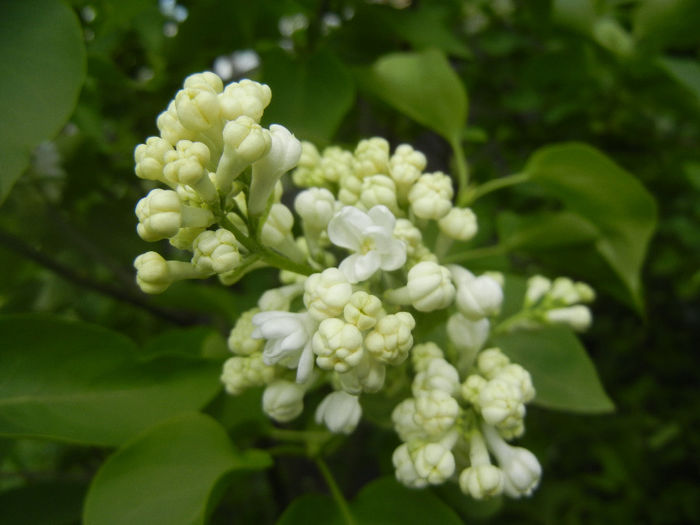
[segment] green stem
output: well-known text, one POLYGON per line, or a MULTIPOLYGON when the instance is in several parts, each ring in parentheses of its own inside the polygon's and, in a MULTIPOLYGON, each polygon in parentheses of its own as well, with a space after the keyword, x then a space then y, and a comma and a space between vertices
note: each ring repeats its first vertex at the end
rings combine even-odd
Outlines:
POLYGON ((311 275, 316 271, 308 265, 295 262, 282 255, 279 254, 270 249, 263 246, 253 239, 246 235, 231 222, 226 216, 222 214, 218 218, 219 224, 233 233, 237 240, 252 254, 258 254, 262 261, 281 270, 285 270, 304 275, 311 275))
POLYGON ((496 245, 473 249, 447 256, 442 260, 442 264, 448 264, 461 263, 467 261, 491 256, 502 255, 509 251, 509 247, 504 244, 496 244, 496 245))
POLYGON ((510 332, 512 329, 512 327, 525 320, 532 320, 532 315, 530 310, 523 310, 507 318, 502 321, 491 330, 491 335, 496 335, 510 332))
POLYGON ((460 201, 460 205, 465 206, 472 203, 482 196, 497 190, 526 182, 530 179, 530 175, 527 173, 518 173, 502 177, 488 181, 473 188, 469 191, 460 196, 463 197, 460 201))
POLYGON ((269 436, 275 439, 285 441, 309 442, 312 441, 325 441, 333 435, 327 431, 299 431, 275 428, 271 428, 268 432, 269 436))
POLYGON ((330 470, 322 457, 316 456, 314 460, 319 470, 323 476, 342 515, 346 525, 355 525, 355 521, 350 511, 347 501, 338 486, 330 470))
POLYGON ((460 139, 454 139, 450 141, 450 145, 453 150, 457 173, 458 187, 457 195, 459 196, 458 201, 461 202, 462 198, 467 192, 469 177, 468 167, 460 139))

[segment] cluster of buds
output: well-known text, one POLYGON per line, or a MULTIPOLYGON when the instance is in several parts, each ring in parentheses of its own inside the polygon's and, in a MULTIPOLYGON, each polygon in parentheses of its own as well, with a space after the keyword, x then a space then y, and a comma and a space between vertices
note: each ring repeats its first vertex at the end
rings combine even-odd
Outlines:
MULTIPOLYGON (((137 205, 138 233, 148 241, 168 238, 175 247, 192 252, 191 261, 167 261, 154 251, 136 258, 137 282, 146 293, 162 293, 174 280, 217 276, 224 285, 231 285, 247 273, 263 266, 279 268, 281 285, 260 295, 257 306, 241 315, 227 340, 233 356, 224 364, 221 381, 232 396, 254 387, 263 387, 262 410, 280 424, 290 422, 303 412, 306 393, 322 388, 328 392, 316 408, 316 421, 334 433, 351 434, 362 418, 362 395, 381 392, 387 384, 394 391, 412 391, 393 411, 393 423, 402 442, 393 455, 397 479, 412 487, 443 483, 459 471, 460 488, 477 499, 504 493, 514 497, 530 494, 539 481, 540 465, 530 451, 507 444, 524 433, 525 405, 536 395, 529 373, 495 348, 485 349, 503 301, 503 276, 495 272, 477 275, 458 265, 441 263, 453 243, 471 240, 479 229, 473 210, 453 206, 454 189, 451 177, 441 172, 426 172, 426 156, 404 143, 392 150, 386 140, 377 137, 361 141, 352 152, 333 145, 320 152, 312 143, 300 143, 282 126, 261 127, 259 121, 271 97, 269 87, 247 80, 224 87, 216 74, 206 73, 190 76, 157 123, 161 133, 136 149, 136 172, 140 177, 161 182, 170 189, 154 189, 137 205), (298 188, 292 210, 281 202, 280 176, 293 169, 291 179, 298 188), (422 334, 444 333, 442 348, 422 334), (447 320, 444 326, 426 328, 435 318, 447 320), (403 370, 410 362, 414 378, 403 370)), ((512 318, 519 323, 573 322, 561 312, 594 298, 589 287, 563 278, 550 282, 541 277, 531 280, 523 311, 512 318)))
POLYGON ((565 325, 574 330, 580 332, 586 331, 591 326, 592 316, 589 307, 584 303, 591 303, 595 298, 595 292, 590 286, 582 282, 575 282, 568 278, 562 276, 552 280, 539 275, 529 278, 522 311, 508 323, 508 330, 538 328, 544 325, 553 324, 565 325))
POLYGON ((460 384, 460 375, 456 367, 447 361, 443 351, 433 342, 415 345, 412 354, 412 362, 415 373, 412 385, 412 397, 405 399, 392 412, 392 421, 402 443, 394 452, 393 459, 397 479, 409 487, 420 487, 441 484, 453 477, 457 471, 460 488, 466 494, 478 499, 490 498, 504 493, 511 497, 530 495, 539 482, 541 469, 535 455, 521 447, 514 447, 505 442, 521 435, 524 431, 525 404, 534 398, 535 393, 529 373, 520 366, 512 363, 497 347, 481 351, 472 372, 460 384), (495 456, 498 465, 492 464, 489 452, 495 456))
POLYGON ((301 154, 301 143, 283 126, 273 124, 267 129, 258 124, 271 98, 269 86, 249 80, 224 85, 215 73, 206 72, 189 76, 168 107, 156 120, 161 135, 149 138, 135 149, 136 175, 143 179, 161 183, 168 189, 154 188, 135 206, 138 219, 137 233, 146 241, 168 239, 175 248, 192 253, 191 261, 168 261, 152 250, 135 259, 138 285, 147 293, 162 293, 176 280, 216 276, 228 286, 264 262, 265 249, 273 245, 286 252, 292 267, 304 257, 294 243, 291 233, 293 218, 289 209, 279 202, 282 192, 280 177, 296 165, 301 154))

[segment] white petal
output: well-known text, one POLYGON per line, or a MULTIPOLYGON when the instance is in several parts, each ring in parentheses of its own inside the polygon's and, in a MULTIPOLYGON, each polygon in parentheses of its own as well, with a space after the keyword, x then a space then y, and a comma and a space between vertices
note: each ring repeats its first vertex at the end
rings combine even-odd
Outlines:
POLYGON ((314 354, 312 350, 311 343, 307 343, 302 352, 297 367, 297 372, 296 381, 301 384, 306 383, 310 377, 314 366, 314 354))
POLYGON ((345 206, 332 218, 328 226, 328 232, 329 238, 334 245, 354 251, 359 250, 363 239, 363 230, 372 225, 370 218, 363 211, 351 206, 345 206))
POLYGON ((364 281, 373 275, 379 268, 381 263, 381 259, 379 253, 373 250, 366 254, 357 256, 354 262, 354 273, 358 281, 364 281))
POLYGON ((369 210, 367 214, 372 220, 374 223, 390 233, 393 232, 396 220, 389 208, 383 205, 376 205, 369 210))
POLYGON ((406 262, 406 247, 403 241, 396 239, 392 239, 389 244, 388 249, 381 251, 381 263, 380 267, 384 270, 391 271, 401 268, 406 262))

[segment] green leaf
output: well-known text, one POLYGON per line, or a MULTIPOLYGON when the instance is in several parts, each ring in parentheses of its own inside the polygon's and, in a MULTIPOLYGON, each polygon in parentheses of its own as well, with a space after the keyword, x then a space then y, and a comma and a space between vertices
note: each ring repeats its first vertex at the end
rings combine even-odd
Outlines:
POLYGON ((85 52, 80 25, 73 11, 59 0, 32 0, 28 1, 2 2, 0 9, 0 76, 0 114, 2 118, 0 129, 0 203, 2 203, 16 181, 29 164, 31 153, 41 141, 53 138, 65 123, 74 109, 85 74, 85 52))
POLYGON ((298 138, 308 140, 318 144, 326 144, 331 140, 343 118, 350 109, 355 99, 355 89, 351 75, 344 65, 330 52, 321 51, 305 59, 293 57, 281 50, 277 49, 262 55, 262 62, 264 66, 263 79, 271 88, 274 95, 264 118, 267 123, 282 123, 291 130, 298 138))
POLYGON ((459 525, 463 522, 448 506, 428 490, 412 490, 400 484, 393 478, 387 477, 374 481, 363 488, 351 506, 351 511, 358 524, 387 525, 394 525, 399 523, 403 525, 423 525, 429 523, 444 525, 459 525))
POLYGON ((664 57, 657 60, 665 72, 674 80, 688 91, 694 95, 695 101, 700 106, 700 61, 696 60, 683 59, 677 58, 664 57))
POLYGON ((461 81, 442 52, 433 49, 414 53, 395 53, 386 55, 378 59, 368 72, 363 72, 361 81, 368 89, 385 102, 415 121, 435 131, 453 144, 458 142, 466 125, 467 113, 467 94, 461 81))
POLYGON ((209 357, 224 359, 230 355, 220 334, 211 327, 203 326, 190 327, 174 329, 163 332, 146 342, 140 353, 142 357, 152 357, 172 355, 178 355, 196 358, 209 357))
POLYGON ((596 149, 583 144, 570 143, 545 147, 539 150, 530 158, 524 171, 535 182, 549 193, 562 201, 568 210, 586 219, 598 229, 600 235, 595 242, 595 249, 622 281, 638 309, 642 311, 642 290, 640 275, 648 244, 656 226, 657 213, 655 200, 637 179, 596 149))
POLYGON ((639 3, 632 17, 632 21, 634 36, 647 47, 658 48, 664 48, 676 45, 687 45, 694 46, 697 42, 697 21, 700 17, 700 3, 695 0, 646 0, 639 3))
POLYGON ((1 522, 5 525, 70 525, 78 522, 81 514, 83 500, 86 490, 86 485, 82 483, 64 481, 57 482, 44 482, 8 490, 0 493, 0 507, 2 511, 2 517, 1 522))
POLYGON ((600 236, 595 226, 578 214, 567 212, 549 212, 531 216, 519 216, 510 212, 502 212, 497 219, 500 242, 505 244, 511 249, 548 250, 566 246, 585 244, 595 241, 600 236))
POLYGON ((553 18, 556 22, 569 27, 584 34, 590 34, 598 14, 593 0, 553 0, 552 7, 552 12, 553 18))
POLYGON ((85 525, 151 525, 156 524, 181 525, 204 524, 212 492, 219 489, 225 475, 235 470, 257 470, 267 468, 271 462, 269 455, 260 450, 252 450, 241 453, 234 449, 224 429, 213 418, 200 414, 184 414, 149 429, 113 454, 102 466, 93 480, 85 502, 84 521, 85 525))
POLYGON ((601 413, 613 411, 614 405, 604 390, 593 364, 576 336, 567 327, 551 326, 535 331, 519 331, 495 336, 492 342, 512 359, 530 372, 537 393, 535 403, 544 407, 582 413, 601 413))
POLYGON ((305 494, 295 500, 287 507, 282 515, 276 523, 279 525, 307 525, 315 523, 322 523, 325 525, 339 525, 343 523, 336 504, 331 497, 320 494, 305 494))
POLYGON ((471 58, 472 54, 464 39, 458 37, 451 31, 449 18, 452 13, 438 5, 428 5, 424 3, 418 3, 415 9, 407 9, 399 11, 386 11, 385 23, 391 26, 396 33, 408 42, 415 48, 420 49, 435 47, 446 53, 462 58, 471 58))
POLYGON ((0 317, 0 435, 37 437, 100 445, 118 445, 153 424, 177 414, 202 408, 219 390, 220 366, 217 362, 174 356, 141 361, 136 347, 129 339, 101 327, 44 316, 28 315, 0 317))

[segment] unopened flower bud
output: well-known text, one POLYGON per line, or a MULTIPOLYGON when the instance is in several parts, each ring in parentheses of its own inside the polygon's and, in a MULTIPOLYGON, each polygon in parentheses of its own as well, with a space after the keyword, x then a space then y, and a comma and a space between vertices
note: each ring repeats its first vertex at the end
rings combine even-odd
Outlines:
POLYGON ((301 414, 303 410, 303 400, 305 392, 305 388, 300 384, 284 380, 275 380, 267 386, 263 394, 262 402, 263 410, 268 416, 277 421, 282 423, 291 421, 301 414))
POLYGON ((219 100, 216 93, 210 88, 206 88, 201 85, 196 88, 184 88, 177 93, 174 100, 178 118, 184 127, 190 130, 198 132, 205 131, 212 127, 219 121, 221 114, 221 109, 219 105, 219 100))
POLYGON ((183 84, 183 88, 200 89, 209 90, 219 94, 223 89, 223 83, 220 77, 216 74, 207 70, 205 72, 197 73, 190 75, 186 78, 183 84))
POLYGON ((535 304, 550 291, 552 284, 550 280, 540 275, 536 275, 529 278, 527 282, 527 287, 525 297, 525 305, 530 306, 535 304))
POLYGON ((266 365, 263 361, 261 354, 257 353, 247 357, 240 356, 229 358, 224 364, 221 379, 226 391, 230 394, 238 395, 248 388, 265 385, 274 379, 274 367, 266 365))
POLYGON ((363 178, 359 199, 359 204, 367 210, 377 205, 381 205, 385 206, 395 214, 399 212, 396 193, 396 186, 392 179, 385 175, 371 175, 363 178))
POLYGON ((323 423, 331 432, 349 434, 353 432, 357 425, 362 415, 362 410, 357 396, 349 394, 343 391, 336 391, 326 396, 316 410, 315 419, 318 424, 323 423))
POLYGON ((363 352, 362 343, 362 333, 354 326, 336 318, 329 318, 322 321, 312 339, 312 348, 317 357, 316 362, 320 368, 340 372, 346 372, 351 368, 358 365, 361 361, 363 352))
POLYGON ((203 271, 194 267, 191 263, 176 261, 166 261, 161 255, 156 252, 151 251, 140 255, 134 260, 134 266, 137 271, 136 281, 139 286, 145 293, 154 294, 162 293, 174 282, 179 280, 195 278, 204 278, 210 275, 210 272, 203 271))
POLYGON ((238 247, 238 243, 234 235, 229 231, 221 228, 215 231, 211 230, 206 230, 199 235, 195 240, 193 244, 193 253, 192 263, 197 267, 203 270, 218 273, 225 273, 233 270, 239 265, 241 258, 238 247))
POLYGON ((439 437, 449 430, 454 425, 459 412, 459 406, 456 400, 448 393, 440 390, 423 391, 415 398, 416 402, 416 412, 414 418, 418 426, 430 437, 439 437))
POLYGON ((468 376, 461 386, 460 393, 465 401, 473 405, 478 405, 479 394, 488 382, 485 378, 477 374, 473 374, 468 376))
POLYGON ((490 380, 498 374, 507 366, 510 364, 510 359, 498 348, 494 347, 485 350, 480 353, 477 360, 477 367, 481 374, 490 380))
POLYGON ((504 486, 504 475, 501 469, 489 463, 465 468, 460 475, 459 480, 460 488, 464 494, 470 495, 474 498, 479 500, 486 499, 499 495, 503 492, 504 486))
POLYGON ((451 304, 455 295, 455 289, 450 278, 450 273, 448 269, 433 262, 426 261, 414 265, 408 273, 408 281, 405 287, 395 290, 388 291, 385 296, 389 301, 401 304, 410 304, 419 311, 427 312, 445 308, 451 304))
POLYGON ((316 319, 321 320, 332 317, 336 317, 342 313, 352 294, 352 287, 343 273, 336 268, 328 268, 322 272, 309 276, 305 284, 304 303, 310 314, 316 319))
POLYGON ((474 237, 477 232, 477 218, 473 211, 469 208, 452 208, 447 214, 438 221, 439 226, 441 231, 450 238, 461 241, 466 241, 474 237))
POLYGON ((427 366, 415 376, 412 386, 412 393, 416 396, 429 391, 440 390, 454 396, 458 393, 460 386, 458 370, 443 358, 435 358, 430 360, 427 366))
POLYGON ((460 313, 455 313, 448 318, 447 325, 447 330, 448 338, 459 352, 459 359, 458 366, 462 371, 471 365, 479 350, 481 349, 488 338, 490 330, 490 324, 488 319, 482 319, 478 321, 473 321, 465 317, 460 313))
POLYGON ((489 449, 494 453, 505 476, 504 490, 509 496, 517 498, 523 495, 529 496, 539 483, 542 471, 539 462, 532 452, 522 447, 513 447, 507 444, 494 428, 489 425, 484 425, 483 430, 489 449))
POLYGON ((136 175, 142 179, 165 182, 163 171, 166 162, 165 157, 169 152, 173 151, 172 145, 168 142, 160 137, 149 137, 144 144, 137 146, 134 152, 134 157, 136 164, 135 169, 136 175))
POLYGON ((449 268, 457 285, 456 303, 459 310, 464 316, 475 321, 499 313, 503 299, 503 293, 502 288, 495 279, 486 275, 476 277, 467 270, 457 265, 450 265, 449 268))
POLYGON ((414 346, 411 352, 411 358, 414 369, 418 372, 425 371, 434 359, 444 359, 444 352, 433 342, 427 342, 414 346))
POLYGON ((588 329, 592 322, 592 316, 588 307, 580 305, 566 307, 553 309, 546 312, 546 318, 550 323, 563 324, 567 325, 576 331, 582 332, 588 329))
POLYGON ((229 84, 219 96, 221 109, 221 113, 226 120, 234 120, 242 116, 246 116, 259 123, 265 108, 269 105, 271 98, 271 91, 269 86, 248 79, 244 79, 236 83, 229 84))
POLYGON ((441 172, 437 172, 430 174, 423 174, 409 191, 408 197, 412 210, 418 218, 438 220, 447 215, 452 207, 452 200, 453 192, 452 181, 450 177, 441 172))
POLYGON ((357 326, 359 330, 364 331, 368 330, 374 327, 380 318, 386 314, 383 308, 381 300, 375 296, 363 291, 358 291, 353 293, 344 308, 343 313, 344 318, 347 322, 357 326))
POLYGON ((271 145, 269 151, 261 158, 253 163, 252 177, 248 205, 249 213, 253 216, 260 215, 264 210, 275 185, 283 174, 296 166, 301 154, 301 143, 284 126, 274 124, 270 127, 271 145))
POLYGON ((280 249, 282 245, 288 241, 292 243, 291 234, 294 219, 293 214, 284 204, 276 203, 271 206, 270 211, 263 225, 261 233, 261 240, 264 245, 280 249))
POLYGON ((171 190, 154 189, 137 203, 136 212, 139 221, 137 232, 145 241, 153 241, 174 236, 181 227, 207 227, 214 221, 213 214, 209 210, 202 208, 196 208, 183 205, 177 193, 171 190))
POLYGON ((389 150, 389 144, 385 139, 378 137, 373 138, 361 140, 358 144, 354 152, 355 166, 355 171, 360 179, 369 176, 379 174, 388 174, 389 150))
POLYGON ((336 202, 332 193, 324 188, 311 188, 299 193, 295 199, 294 207, 298 215, 302 218, 305 227, 310 233, 324 231, 327 227, 329 222, 335 213, 336 209, 336 202))
POLYGON ((231 189, 233 181, 237 178, 244 169, 267 154, 271 147, 272 139, 269 131, 263 128, 254 120, 247 116, 241 116, 227 123, 223 129, 223 152, 216 171, 216 185, 223 194, 227 194, 231 189))
POLYGON ((387 315, 379 320, 376 326, 365 338, 364 344, 366 349, 377 359, 387 364, 398 365, 406 359, 409 351, 413 344, 413 338, 411 332, 415 326, 415 321, 412 315, 406 312, 397 312, 399 313, 387 315))
POLYGON ((252 334, 255 328, 252 322, 252 318, 260 311, 258 308, 253 308, 242 313, 239 317, 229 335, 227 343, 231 352, 238 355, 247 356, 252 354, 261 350, 264 342, 262 339, 253 339, 252 334))

